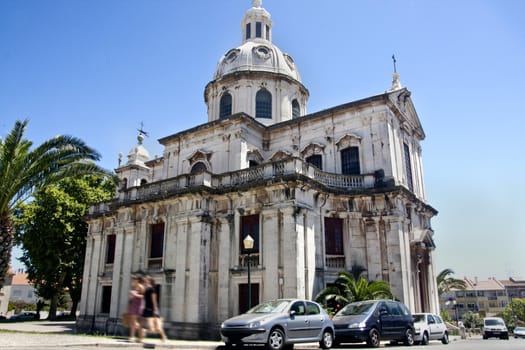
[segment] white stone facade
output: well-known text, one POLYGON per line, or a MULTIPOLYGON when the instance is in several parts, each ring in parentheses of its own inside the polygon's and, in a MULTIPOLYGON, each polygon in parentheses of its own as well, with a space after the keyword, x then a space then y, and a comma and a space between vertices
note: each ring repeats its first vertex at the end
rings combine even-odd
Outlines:
POLYGON ((220 61, 213 81, 207 85, 205 93, 210 122, 158 140, 165 147, 162 157, 152 160, 140 143, 129 153, 127 163, 119 166, 116 173, 123 181, 114 200, 93 206, 88 219, 89 226, 79 328, 111 331, 119 328, 119 317, 126 307, 131 274, 141 272, 151 274, 160 285, 160 308, 169 336, 198 339, 217 337, 221 321, 244 310, 247 302, 246 288, 249 267, 253 303, 279 297, 298 297, 311 299, 343 270, 362 269, 369 280, 384 280, 390 283, 394 294, 414 312, 438 312, 439 306, 432 257, 434 247, 431 220, 437 213, 426 201, 425 196, 420 143, 425 136, 407 89, 400 87, 397 75, 392 91, 306 115, 308 92, 301 83, 297 70, 278 60, 247 66, 248 58, 237 65, 222 63, 233 51, 239 56, 248 45, 253 54, 253 43, 264 43, 274 57, 285 57, 271 42, 272 25, 267 12, 255 1, 242 23, 244 41, 237 51, 230 50, 220 61), (259 101, 256 93, 263 88, 271 95, 271 115, 256 119, 259 101), (248 233, 256 239, 255 248, 249 256, 242 249, 242 240, 248 233), (263 37, 247 38, 247 32, 260 33, 252 29, 260 22, 263 37), (232 105, 222 106, 221 94, 230 91, 232 105))

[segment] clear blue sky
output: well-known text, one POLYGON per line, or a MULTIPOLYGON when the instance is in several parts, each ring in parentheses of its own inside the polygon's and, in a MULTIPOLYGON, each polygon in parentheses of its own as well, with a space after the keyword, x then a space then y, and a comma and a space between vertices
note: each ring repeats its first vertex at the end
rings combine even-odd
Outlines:
MULTIPOLYGON (((392 57, 395 53, 402 84, 410 89, 426 135, 422 144, 427 201, 440 212, 433 220, 436 241, 435 262, 438 270, 452 267, 457 277, 502 278, 512 276, 525 278, 525 208, 523 139, 525 134, 525 1, 442 0, 438 1, 397 0, 370 1, 364 0, 264 0, 263 5, 273 18, 273 42, 294 58, 305 86, 310 90, 309 113, 384 92, 391 86, 392 57)), ((108 169, 116 168, 119 151, 125 156, 136 143, 137 129, 142 121, 150 136, 144 143, 152 155, 163 153, 157 139, 206 122, 207 118, 203 95, 204 87, 212 78, 218 60, 225 52, 241 44, 241 20, 251 4, 250 0, 197 1, 193 0, 1 0, 0 5, 0 135, 6 135, 17 119, 30 118, 27 137, 38 143, 57 134, 70 134, 81 138, 104 155, 101 164, 108 169)))

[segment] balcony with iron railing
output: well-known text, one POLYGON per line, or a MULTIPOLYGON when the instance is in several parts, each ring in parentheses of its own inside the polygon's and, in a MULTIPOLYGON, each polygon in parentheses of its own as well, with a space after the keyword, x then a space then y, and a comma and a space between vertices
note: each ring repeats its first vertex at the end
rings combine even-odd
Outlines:
POLYGON ((285 160, 262 164, 257 166, 221 174, 215 174, 205 171, 200 173, 180 175, 176 177, 122 190, 116 199, 110 201, 98 203, 91 207, 90 214, 103 213, 109 211, 111 204, 122 203, 133 201, 143 201, 189 191, 196 188, 206 188, 218 190, 227 190, 234 187, 251 184, 257 181, 264 181, 292 175, 301 176, 326 187, 338 190, 356 190, 374 188, 376 181, 375 174, 347 175, 325 172, 299 158, 290 158, 285 160))

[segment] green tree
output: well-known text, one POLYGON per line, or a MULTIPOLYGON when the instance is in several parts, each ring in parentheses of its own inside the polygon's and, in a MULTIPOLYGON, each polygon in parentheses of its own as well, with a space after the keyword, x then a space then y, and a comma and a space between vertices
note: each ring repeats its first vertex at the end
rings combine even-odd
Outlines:
POLYGON ((64 179, 54 185, 48 186, 37 191, 32 202, 20 205, 15 222, 16 232, 16 243, 21 244, 23 254, 20 259, 26 266, 29 280, 34 284, 39 296, 50 301, 49 319, 55 318, 58 300, 65 295, 66 288, 72 300, 71 315, 75 315, 77 305, 80 299, 87 230, 87 225, 83 219, 92 203, 110 199, 114 193, 114 184, 107 177, 87 176, 64 179))
POLYGON ((13 129, 6 135, 5 140, 0 138, 0 288, 4 286, 7 270, 9 266, 14 235, 12 212, 22 203, 28 200, 36 190, 65 178, 82 174, 108 173, 97 165, 93 162, 99 160, 100 154, 88 146, 80 139, 70 136, 57 136, 45 141, 32 150, 33 143, 29 140, 25 139, 24 134, 29 120, 15 122, 13 129))
POLYGON ((476 314, 471 311, 468 311, 462 315, 462 320, 466 328, 475 328, 480 326, 484 323, 480 316, 476 314))
POLYGON ((369 281, 363 276, 356 277, 351 273, 347 271, 342 271, 338 273, 338 277, 332 285, 328 286, 319 292, 314 299, 331 312, 335 312, 349 303, 359 301, 384 298, 389 299, 393 299, 393 295, 391 291, 390 286, 386 281, 369 281))
POLYGON ((507 325, 512 328, 516 326, 525 326, 525 298, 515 298, 509 303, 508 303, 502 315, 507 325))
POLYGON ((453 278, 451 275, 453 275, 454 271, 450 269, 444 269, 438 274, 437 279, 438 292, 440 296, 444 293, 448 292, 453 289, 457 289, 462 290, 466 289, 467 286, 465 281, 460 279, 453 278))

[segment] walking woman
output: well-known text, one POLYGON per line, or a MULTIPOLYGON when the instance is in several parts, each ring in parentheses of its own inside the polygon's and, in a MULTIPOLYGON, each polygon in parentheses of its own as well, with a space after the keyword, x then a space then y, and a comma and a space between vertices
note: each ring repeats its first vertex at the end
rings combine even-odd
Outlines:
POLYGON ((147 323, 148 331, 152 333, 158 333, 164 343, 167 339, 165 333, 163 329, 162 322, 159 316, 158 300, 158 296, 156 290, 156 284, 154 280, 151 276, 145 276, 145 285, 144 299, 145 303, 142 315, 145 319, 147 323))
POLYGON ((132 277, 132 287, 129 294, 128 310, 129 318, 129 323, 130 333, 129 342, 136 342, 135 333, 138 333, 138 342, 142 341, 143 335, 140 317, 142 313, 144 301, 144 284, 143 277, 137 275, 132 277))

